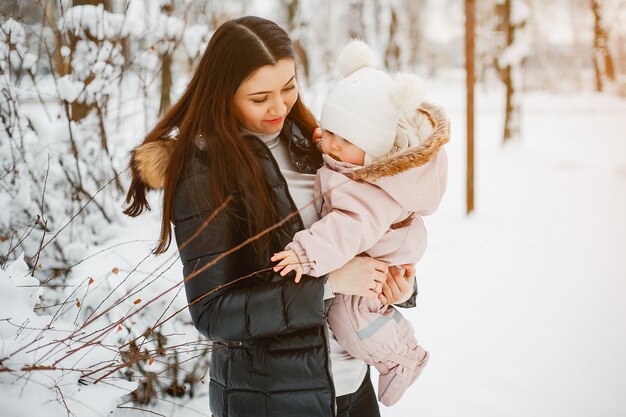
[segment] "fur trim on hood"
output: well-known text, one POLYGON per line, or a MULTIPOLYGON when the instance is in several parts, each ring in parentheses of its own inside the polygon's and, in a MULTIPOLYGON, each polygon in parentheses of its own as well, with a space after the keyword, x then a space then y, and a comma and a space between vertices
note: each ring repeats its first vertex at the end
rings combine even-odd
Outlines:
POLYGON ((422 166, 434 158, 441 147, 449 141, 450 135, 450 125, 449 120, 440 106, 428 103, 423 103, 417 111, 425 115, 429 120, 433 128, 429 137, 422 139, 419 146, 411 147, 399 152, 380 159, 364 167, 355 170, 351 176, 355 180, 363 180, 372 182, 383 177, 395 175, 416 167, 422 166))
POLYGON ((167 168, 171 159, 175 144, 175 140, 168 138, 142 144, 133 150, 131 160, 131 166, 137 173, 140 179, 152 189, 163 189, 167 168))

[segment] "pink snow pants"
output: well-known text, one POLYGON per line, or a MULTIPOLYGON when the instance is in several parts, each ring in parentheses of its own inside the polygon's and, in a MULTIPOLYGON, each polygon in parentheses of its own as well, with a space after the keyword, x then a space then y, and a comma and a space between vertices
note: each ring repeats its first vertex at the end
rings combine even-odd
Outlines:
POLYGON ((428 353, 418 344, 414 334, 412 325, 392 306, 383 305, 379 300, 372 301, 362 297, 335 294, 328 318, 329 325, 341 346, 353 356, 375 367, 380 373, 378 385, 378 399, 384 405, 391 406, 399 400, 405 391, 420 375, 429 358, 428 353))

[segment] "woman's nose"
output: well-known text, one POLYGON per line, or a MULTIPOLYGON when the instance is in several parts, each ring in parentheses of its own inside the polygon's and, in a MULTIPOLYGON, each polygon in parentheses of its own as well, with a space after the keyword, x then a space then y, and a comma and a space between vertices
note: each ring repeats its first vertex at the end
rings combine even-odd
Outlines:
POLYGON ((270 109, 269 108, 271 114, 273 115, 281 117, 285 115, 285 112, 287 108, 282 97, 279 96, 272 101, 270 109))

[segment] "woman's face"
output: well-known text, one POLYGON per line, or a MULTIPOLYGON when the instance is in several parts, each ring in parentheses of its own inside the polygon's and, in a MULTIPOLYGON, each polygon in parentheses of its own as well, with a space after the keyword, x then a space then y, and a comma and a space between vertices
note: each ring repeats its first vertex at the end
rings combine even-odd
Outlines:
POLYGON ((233 100, 236 118, 241 126, 250 131, 263 134, 273 134, 281 131, 286 117, 298 97, 298 87, 295 75, 295 61, 290 58, 285 58, 272 65, 266 65, 259 68, 241 83, 236 92, 233 100))

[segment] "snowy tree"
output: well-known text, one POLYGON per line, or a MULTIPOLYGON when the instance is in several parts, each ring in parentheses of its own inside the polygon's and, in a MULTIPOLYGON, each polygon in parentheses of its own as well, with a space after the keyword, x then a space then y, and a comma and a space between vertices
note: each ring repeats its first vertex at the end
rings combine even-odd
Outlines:
POLYGON ((150 48, 154 49, 158 56, 160 64, 160 94, 159 115, 161 115, 170 107, 173 83, 173 57, 175 49, 180 45, 184 35, 187 21, 176 14, 182 12, 176 8, 181 6, 174 0, 159 0, 159 8, 156 14, 156 20, 152 22, 149 34, 150 38, 149 40, 150 48))
MULTIPOLYGON (((180 297, 182 285, 179 275, 175 285, 158 274, 146 282, 150 273, 136 271, 142 260, 130 267, 122 283, 118 282, 123 272, 116 266, 90 265, 89 259, 107 259, 104 255, 94 256, 109 249, 99 246, 128 234, 118 227, 122 223, 121 202, 124 187, 120 174, 128 161, 128 152, 141 132, 124 130, 138 124, 121 115, 137 108, 131 99, 127 108, 125 97, 134 98, 134 88, 127 93, 122 82, 124 71, 142 69, 136 62, 126 63, 122 39, 133 34, 139 43, 145 42, 129 27, 138 21, 108 10, 104 5, 65 5, 63 9, 53 9, 55 18, 47 15, 41 38, 29 38, 32 28, 12 18, 1 24, 0 39, 0 205, 0 270, 9 271, 18 261, 21 277, 26 274, 33 278, 28 284, 40 293, 24 319, 2 312, 3 335, 21 344, 6 344, 1 357, 11 356, 31 345, 32 354, 15 356, 14 361, 4 361, 3 387, 9 387, 6 394, 24 402, 18 394, 24 392, 42 399, 41 403, 33 402, 27 412, 16 406, 18 414, 62 415, 82 409, 72 401, 90 393, 86 398, 102 395, 100 413, 109 412, 122 395, 132 391, 131 400, 146 404, 162 396, 191 395, 204 377, 210 345, 200 338, 187 317, 178 313, 186 311, 186 299, 180 297), (76 365, 78 356, 90 352, 77 368, 51 369, 42 385, 39 377, 30 376, 28 372, 41 372, 40 367, 54 367, 64 351, 75 349, 79 353, 69 355, 67 360, 76 365), (111 379, 125 387, 117 396, 109 394, 111 379), (10 382, 15 380, 32 381, 32 386, 20 386, 16 394, 10 382), (58 323, 66 334, 61 338, 58 330, 45 328, 52 322, 58 323), (50 396, 59 401, 58 409, 46 409, 50 396), (36 395, 38 385, 49 390, 44 395, 36 395), (22 328, 25 319, 36 325, 27 329, 22 328), (164 286, 173 296, 166 299, 162 294, 164 286), (53 50, 60 51, 61 61, 55 61, 53 50), (47 61, 53 72, 41 71, 47 61), (46 60, 39 60, 33 52, 38 50, 46 60), (27 335, 27 330, 33 335, 15 339, 14 334, 27 335), (125 385, 121 378, 133 383, 125 385)), ((134 74, 127 74, 128 82, 136 81, 134 74)), ((2 274, 0 285, 9 279, 2 274)))
POLYGON ((389 34, 386 48, 385 49, 385 67, 393 71, 404 71, 408 70, 412 56, 413 50, 417 49, 418 44, 419 32, 409 27, 412 21, 418 21, 420 16, 412 16, 409 12, 418 10, 410 8, 410 2, 403 0, 394 0, 389 5, 389 34), (414 40, 411 35, 416 36, 414 40))
POLYGON ((505 142, 519 133, 519 104, 518 91, 521 87, 521 66, 528 53, 528 46, 526 37, 525 26, 529 16, 529 9, 523 0, 505 0, 500 10, 502 18, 501 23, 506 36, 506 45, 496 62, 500 76, 506 87, 506 105, 503 138, 505 142))
POLYGON ((595 86, 597 91, 603 91, 606 84, 615 81, 616 77, 613 58, 609 48, 609 44, 608 33, 604 23, 603 14, 603 3, 597 0, 591 0, 591 7, 594 18, 594 32, 593 55, 593 60, 595 79, 595 86))
POLYGON ((310 25, 311 21, 307 17, 312 16, 307 10, 303 10, 303 5, 300 0, 283 0, 283 7, 286 12, 286 29, 292 41, 298 65, 300 71, 299 75, 301 79, 308 80, 310 75, 310 62, 307 50, 306 28, 310 25))
POLYGON ((519 123, 519 98, 518 94, 522 83, 522 65, 529 52, 527 36, 525 28, 528 20, 530 11, 525 0, 494 0, 486 2, 477 2, 477 61, 479 78, 485 83, 490 68, 494 69, 496 74, 505 86, 506 92, 505 119, 503 137, 505 142, 518 133, 519 123))

